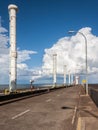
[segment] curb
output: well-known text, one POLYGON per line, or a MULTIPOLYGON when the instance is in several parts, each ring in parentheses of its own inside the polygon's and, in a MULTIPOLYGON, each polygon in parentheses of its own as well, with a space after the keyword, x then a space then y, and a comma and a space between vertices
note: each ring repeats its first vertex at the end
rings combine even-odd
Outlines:
POLYGON ((78 118, 77 129, 75 130, 86 130, 85 124, 85 120, 81 117, 78 118))

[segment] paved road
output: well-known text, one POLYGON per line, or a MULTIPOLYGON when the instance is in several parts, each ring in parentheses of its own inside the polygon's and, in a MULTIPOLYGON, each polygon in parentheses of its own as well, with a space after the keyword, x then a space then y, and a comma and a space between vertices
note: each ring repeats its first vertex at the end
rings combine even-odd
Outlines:
POLYGON ((70 88, 65 88, 58 90, 45 94, 38 96, 33 97, 23 100, 0 106, 0 130, 74 130, 74 114, 75 106, 77 106, 77 104, 79 96, 79 88, 77 87, 72 87, 70 88))

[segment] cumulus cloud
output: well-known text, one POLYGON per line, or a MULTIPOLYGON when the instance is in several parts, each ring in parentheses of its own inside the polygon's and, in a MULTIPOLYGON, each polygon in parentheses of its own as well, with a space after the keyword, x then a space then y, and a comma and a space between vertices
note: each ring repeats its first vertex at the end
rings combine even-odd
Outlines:
MULTIPOLYGON (((88 60, 88 68, 89 74, 93 72, 93 73, 98 72, 98 41, 98 37, 92 34, 92 29, 90 27, 86 27, 77 31, 77 33, 74 34, 66 37, 60 38, 51 48, 45 49, 45 53, 43 57, 43 65, 42 67, 45 72, 45 69, 51 71, 52 73, 53 67, 53 54, 57 53, 57 73, 62 74, 63 72, 64 65, 68 66, 67 67, 67 74, 69 70, 70 72, 71 73, 75 73, 77 70, 80 74, 80 72, 85 72, 85 40, 83 36, 79 33, 78 34, 78 31, 82 33, 86 36, 87 42, 88 60)), ((96 76, 98 76, 97 73, 96 76)), ((47 71, 46 72, 47 74, 47 71)))
POLYGON ((30 60, 31 59, 30 55, 38 53, 36 51, 26 50, 19 50, 18 48, 18 58, 17 62, 20 63, 26 61, 26 60, 30 60))
MULTIPOLYGON (((1 67, 0 72, 0 84, 6 84, 4 83, 8 84, 9 82, 9 67, 10 67, 9 65, 10 63, 9 58, 10 60, 9 53, 9 49, 10 51, 9 44, 8 32, 5 28, 1 27, 0 28, 0 69, 1 67)), ((18 56, 17 61, 17 74, 18 80, 25 80, 29 82, 30 78, 32 78, 32 74, 35 74, 34 70, 30 69, 28 65, 27 66, 26 61, 31 59, 31 55, 38 53, 36 51, 28 50, 21 50, 18 48, 17 52, 18 56)))
POLYGON ((7 29, 3 28, 5 27, 0 26, 0 33, 3 33, 1 34, 8 32, 7 29))
MULTIPOLYGON (((60 38, 56 43, 55 42, 51 48, 46 48, 43 57, 43 64, 40 68, 34 67, 36 68, 30 68, 26 62, 27 60, 31 60, 31 55, 38 53, 36 51, 28 50, 22 50, 18 48, 17 50, 18 54, 17 65, 17 76, 19 81, 25 81, 29 82, 30 79, 36 80, 42 77, 44 77, 44 81, 47 74, 50 78, 51 80, 51 76, 50 76, 53 72, 53 54, 57 54, 57 73, 59 74, 63 74, 64 65, 68 66, 66 68, 67 74, 70 70, 70 73, 84 73, 85 71, 85 41, 84 37, 80 34, 79 33, 75 33, 74 35, 67 36, 60 38)), ((97 58, 98 46, 98 37, 92 34, 92 30, 90 27, 86 27, 79 30, 78 31, 83 33, 86 37, 87 38, 88 58, 88 69, 90 82, 96 82, 98 83, 97 76, 98 78, 98 62, 97 58)), ((1 27, 0 28, 0 71, 0 83, 8 83, 9 81, 9 43, 8 32, 5 28, 1 27)))

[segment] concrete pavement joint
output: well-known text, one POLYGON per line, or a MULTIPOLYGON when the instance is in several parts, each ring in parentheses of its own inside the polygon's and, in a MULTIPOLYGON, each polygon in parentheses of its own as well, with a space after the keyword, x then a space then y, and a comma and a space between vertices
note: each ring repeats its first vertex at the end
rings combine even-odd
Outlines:
POLYGON ((30 111, 30 109, 27 110, 18 114, 13 117, 12 116, 12 120, 17 118, 21 116, 30 111))
POLYGON ((47 100, 45 101, 48 102, 49 102, 53 99, 49 99, 47 100))
POLYGON ((72 119, 72 125, 74 123, 76 114, 77 108, 75 105, 74 112, 72 119))

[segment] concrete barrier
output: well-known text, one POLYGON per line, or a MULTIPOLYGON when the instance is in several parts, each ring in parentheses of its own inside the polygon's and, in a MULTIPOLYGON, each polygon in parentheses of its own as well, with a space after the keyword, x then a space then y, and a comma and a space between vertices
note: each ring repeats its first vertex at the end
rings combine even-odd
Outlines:
POLYGON ((0 102, 2 102, 7 100, 16 99, 14 98, 19 98, 31 95, 35 95, 38 94, 36 95, 40 94, 38 95, 45 93, 54 91, 59 89, 66 88, 64 87, 58 87, 56 88, 41 88, 31 91, 22 91, 22 90, 18 93, 19 92, 15 93, 8 93, 8 90, 6 90, 5 95, 1 95, 0 98, 0 102))
POLYGON ((90 94, 90 96, 95 103, 98 108, 98 89, 90 88, 89 92, 90 94))
POLYGON ((6 100, 10 100, 16 98, 27 96, 27 95, 38 94, 44 92, 42 93, 47 92, 47 89, 42 89, 44 90, 38 90, 25 92, 17 93, 13 93, 5 95, 1 95, 0 98, 0 102, 2 102, 6 100))

